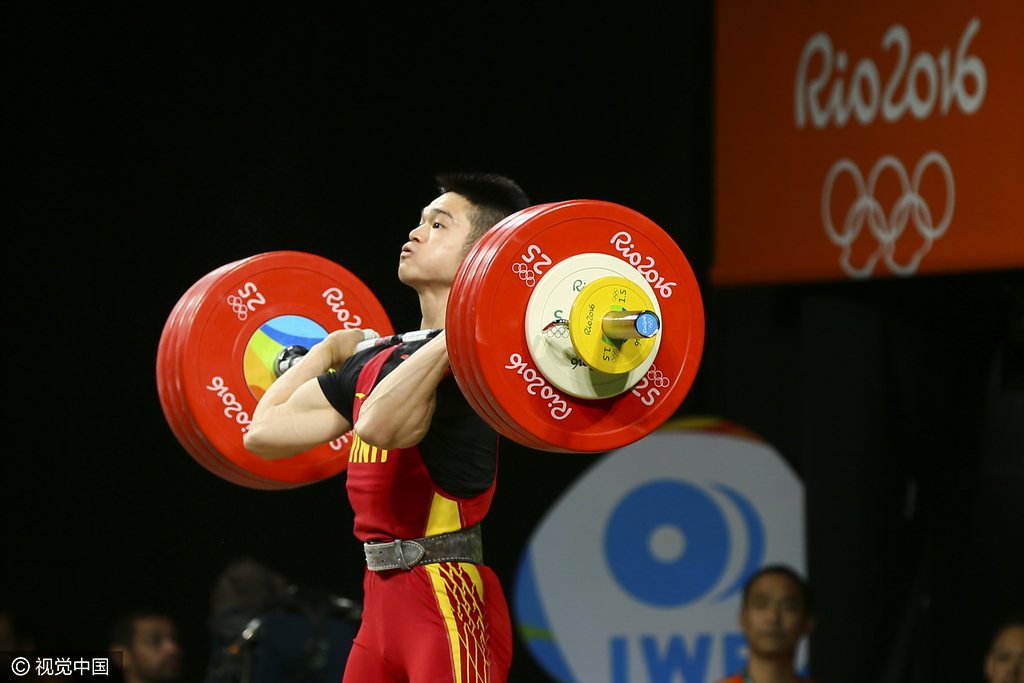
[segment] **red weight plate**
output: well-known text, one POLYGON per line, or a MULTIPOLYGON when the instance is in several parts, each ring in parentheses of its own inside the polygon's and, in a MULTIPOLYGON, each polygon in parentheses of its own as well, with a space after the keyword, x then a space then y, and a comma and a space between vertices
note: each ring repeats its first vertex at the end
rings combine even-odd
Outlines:
MULTIPOLYGON (((169 350, 173 345, 173 339, 177 331, 178 318, 192 296, 205 280, 207 280, 215 273, 222 271, 225 267, 221 267, 199 279, 182 295, 176 303, 166 321, 160 337, 157 353, 157 383, 158 395, 166 418, 173 428, 174 417, 172 413, 170 394, 171 389, 170 384, 164 376, 169 366, 169 350)), ((183 444, 187 449, 187 445, 183 444)))
POLYGON ((168 349, 173 345, 172 339, 176 330, 176 318, 202 280, 202 278, 188 289, 177 301, 166 321, 161 334, 158 346, 157 355, 156 373, 158 396, 166 419, 182 446, 191 453, 191 446, 184 441, 177 428, 170 396, 170 383, 165 376, 168 367, 171 362, 168 358, 168 349))
POLYGON ((180 384, 183 407, 194 423, 196 432, 224 460, 256 477, 263 478, 284 486, 310 483, 338 473, 347 466, 348 441, 340 439, 291 458, 267 462, 247 452, 242 445, 242 436, 258 399, 270 381, 266 350, 272 343, 278 348, 345 327, 372 327, 382 334, 394 333, 383 309, 369 290, 345 268, 316 256, 294 252, 276 252, 257 256, 212 283, 196 307, 194 318, 185 328, 182 346, 180 384))
POLYGON ((484 420, 500 433, 504 433, 504 426, 494 420, 494 416, 478 404, 473 374, 469 367, 467 354, 472 350, 460 336, 467 327, 459 324, 465 317, 465 310, 470 301, 472 279, 472 266, 476 263, 469 258, 474 252, 479 258, 483 245, 478 241, 463 263, 456 277, 457 282, 460 276, 467 278, 466 286, 458 291, 454 285, 449 295, 449 301, 446 311, 446 345, 453 374, 468 402, 484 420))
MULTIPOLYGON (((238 483, 259 488, 287 488, 303 484, 308 482, 303 481, 297 482, 284 482, 266 478, 252 472, 234 459, 230 458, 219 450, 217 445, 211 442, 203 428, 199 423, 200 415, 195 414, 194 411, 187 409, 185 412, 188 417, 193 430, 202 443, 213 453, 215 458, 235 472, 236 475, 257 483, 237 482, 237 478, 231 478, 238 483)), ((303 456, 300 455, 295 458, 268 464, 281 466, 286 463, 294 467, 296 464, 301 464, 303 456)), ((188 355, 184 350, 188 348, 183 341, 182 346, 183 350, 181 355, 184 360, 196 360, 188 355)), ((340 448, 338 452, 338 457, 342 459, 342 465, 347 464, 346 452, 342 452, 340 448)), ((205 304, 205 300, 199 300, 195 307, 197 313, 201 312, 205 304)), ((263 369, 264 379, 268 385, 272 379, 266 376, 269 371, 265 366, 263 369)), ((187 330, 191 328, 193 323, 187 321, 182 324, 182 328, 187 330)), ((253 258, 258 259, 265 260, 268 255, 253 258)), ((250 268, 255 268, 259 271, 259 266, 255 266, 248 264, 250 268)), ((276 349, 271 351, 271 355, 276 355, 276 349)), ((321 330, 320 335, 326 334, 326 330, 321 330)), ((230 273, 222 277, 233 277, 230 273)), ((267 363, 272 362, 272 359, 265 359, 267 363)), ((306 342, 307 346, 316 341, 306 342)), ((244 365, 245 359, 240 360, 244 365)))
MULTIPOLYGON (((600 401, 573 398, 570 402, 582 413, 585 423, 591 421, 581 438, 556 429, 555 450, 571 452, 585 449, 590 452, 628 444, 648 434, 674 413, 690 388, 698 367, 703 345, 704 321, 700 292, 691 268, 673 240, 649 219, 625 207, 607 203, 586 201, 561 204, 556 215, 540 216, 546 225, 531 225, 540 246, 549 241, 554 257, 526 246, 524 256, 535 255, 537 264, 549 257, 555 263, 572 254, 574 248, 562 252, 568 242, 579 241, 579 235, 586 235, 587 241, 576 247, 577 252, 603 253, 617 257, 645 278, 654 290, 663 314, 674 318, 668 332, 676 335, 670 349, 663 346, 657 361, 644 377, 627 394, 600 401), (595 221, 600 221, 607 234, 602 235, 595 221), (646 240, 647 252, 640 251, 646 240), (601 238, 610 235, 606 244, 601 238)), ((509 267, 514 270, 515 261, 524 261, 513 257, 509 267)))
POLYGON ((455 280, 450 298, 454 305, 449 307, 446 324, 449 329, 449 354, 457 356, 453 363, 453 370, 471 404, 492 427, 506 437, 535 448, 539 445, 530 436, 520 433, 517 428, 495 409, 490 396, 484 392, 477 381, 478 373, 476 355, 477 346, 472 340, 473 327, 462 323, 474 314, 478 299, 474 288, 479 273, 487 269, 492 255, 498 251, 503 238, 497 229, 492 229, 478 242, 467 256, 455 280))
POLYGON ((510 220, 491 230, 481 240, 480 248, 467 256, 465 269, 457 288, 460 307, 453 321, 461 351, 460 364, 465 367, 464 373, 473 395, 472 404, 495 428, 506 437, 532 448, 545 449, 547 445, 516 425, 504 412, 486 387, 479 382, 481 371, 478 351, 480 347, 473 335, 475 331, 474 327, 463 322, 475 317, 480 301, 477 287, 484 272, 489 268, 493 258, 507 238, 507 234, 528 216, 516 215, 517 220, 510 220))
POLYGON ((230 480, 234 480, 231 471, 214 459, 182 423, 181 409, 176 392, 175 361, 173 354, 176 338, 180 330, 180 315, 187 309, 195 294, 207 284, 217 275, 233 264, 229 264, 208 274, 195 283, 178 301, 168 318, 161 335, 157 356, 157 387, 162 408, 169 425, 181 445, 197 462, 212 472, 230 480))
MULTIPOLYGON (((482 375, 479 353, 480 344, 476 343, 473 326, 462 324, 461 342, 468 349, 465 362, 469 370, 467 374, 472 380, 477 408, 491 416, 492 420, 503 427, 501 433, 514 441, 535 449, 546 449, 550 447, 521 428, 505 413, 491 394, 488 387, 479 383, 482 375)), ((506 238, 501 231, 495 230, 485 252, 481 252, 467 275, 471 283, 464 297, 471 304, 461 312, 459 320, 470 320, 476 313, 476 308, 480 302, 478 287, 480 275, 487 270, 493 257, 500 249, 506 238)))
MULTIPOLYGON (((460 343, 466 347, 460 362, 465 368, 462 372, 474 383, 475 407, 478 411, 489 416, 489 420, 504 436, 532 448, 543 450, 565 450, 540 440, 518 425, 505 412, 491 393, 489 387, 478 382, 483 375, 479 349, 486 346, 487 340, 478 340, 475 336, 479 329, 467 324, 458 325, 460 343)), ((482 275, 490 268, 492 259, 512 233, 533 215, 544 210, 545 207, 534 207, 514 216, 488 233, 477 252, 468 254, 465 272, 460 272, 461 282, 457 281, 453 290, 461 301, 472 302, 470 306, 461 308, 455 321, 467 321, 476 317, 478 305, 488 316, 495 311, 487 311, 487 303, 481 303, 479 292, 482 275)))
POLYGON ((186 335, 210 288, 222 277, 229 276, 251 259, 245 259, 218 271, 204 280, 200 288, 198 288, 179 317, 178 332, 175 339, 175 358, 173 391, 180 409, 179 417, 182 430, 192 441, 198 451, 203 454, 209 469, 231 482, 258 489, 275 489, 284 487, 280 483, 257 475, 244 469, 223 456, 209 440, 198 426, 196 419, 185 403, 183 395, 183 374, 188 365, 185 342, 186 335))
POLYGON ((203 465, 217 474, 232 481, 242 473, 237 473, 225 464, 220 459, 196 432, 183 405, 180 392, 181 352, 184 333, 190 323, 196 307, 208 286, 221 274, 228 271, 234 264, 217 269, 201 279, 188 299, 175 316, 175 329, 168 352, 169 362, 168 380, 167 384, 177 428, 190 445, 193 456, 203 465))
POLYGON ((469 254, 453 285, 453 295, 462 305, 457 314, 448 316, 461 348, 457 363, 473 394, 471 401, 476 409, 504 436, 532 448, 551 451, 552 446, 538 439, 520 427, 503 411, 486 386, 482 386, 478 381, 482 374, 478 350, 482 346, 476 342, 474 326, 464 323, 477 314, 476 310, 479 302, 478 287, 482 275, 489 267, 494 255, 514 231, 534 214, 545 209, 545 205, 532 208, 511 216, 487 233, 474 250, 469 254))
MULTIPOLYGON (((250 487, 278 489, 294 487, 307 482, 284 482, 263 476, 248 469, 223 453, 214 439, 206 432, 201 424, 203 416, 198 414, 187 402, 184 391, 187 384, 186 377, 195 366, 197 359, 187 343, 187 332, 202 319, 203 311, 213 304, 209 298, 209 291, 225 278, 237 277, 241 270, 235 269, 221 275, 215 282, 211 283, 201 295, 194 298, 190 311, 180 326, 184 333, 179 340, 179 369, 178 384, 181 391, 187 430, 191 431, 204 447, 220 465, 229 469, 233 475, 224 478, 250 487)), ((260 269, 259 264, 253 262, 266 260, 268 255, 263 255, 247 260, 245 265, 250 271, 260 269)), ((237 361, 244 365, 244 356, 240 356, 237 361)), ((241 427, 237 447, 241 447, 241 427)))
POLYGON ((219 270, 204 280, 200 288, 196 291, 179 317, 178 330, 175 340, 174 394, 180 407, 180 417, 182 429, 192 440, 198 450, 206 455, 207 460, 211 465, 211 469, 230 481, 258 488, 279 488, 277 483, 254 475, 244 470, 222 456, 199 429, 195 418, 184 403, 182 375, 188 365, 185 350, 185 341, 186 335, 210 288, 220 277, 227 276, 249 260, 246 259, 219 270))
POLYGON ((169 318, 166 326, 168 333, 166 340, 162 338, 163 349, 158 351, 158 372, 163 372, 159 381, 164 396, 162 400, 170 410, 168 421, 179 441, 195 460, 212 472, 231 482, 257 488, 278 488, 273 482, 260 479, 223 461, 195 431, 182 404, 180 395, 181 341, 184 331, 191 320, 195 307, 207 288, 217 277, 244 262, 240 261, 217 269, 200 279, 181 299, 169 318))
POLYGON ((675 242, 653 222, 631 209, 610 203, 581 200, 530 209, 526 220, 517 219, 518 227, 508 235, 486 271, 477 274, 474 288, 479 303, 462 324, 470 324, 480 366, 479 382, 513 423, 556 451, 599 452, 626 446, 651 432, 672 415, 692 385, 703 348, 704 322, 700 293, 691 268, 675 242), (534 282, 552 265, 579 253, 603 253, 618 258, 646 278, 657 295, 662 312, 662 344, 651 371, 631 391, 614 398, 595 401, 564 396, 548 384, 531 361, 523 328, 525 313, 534 282))
POLYGON ((479 397, 479 389, 471 362, 471 354, 475 349, 466 333, 471 331, 471 327, 460 324, 476 305, 473 289, 475 273, 481 263, 486 264, 494 248, 489 246, 485 235, 474 247, 463 263, 456 280, 463 279, 461 286, 454 284, 448 300, 452 302, 446 316, 446 322, 449 356, 456 356, 452 363, 453 373, 466 395, 477 410, 499 433, 503 433, 507 428, 479 397))
POLYGON ((478 384, 475 358, 476 344, 472 343, 472 327, 461 323, 472 316, 478 300, 472 286, 477 282, 477 273, 488 266, 491 256, 499 249, 502 238, 493 229, 482 237, 467 256, 458 272, 450 295, 446 318, 446 334, 449 356, 455 376, 472 407, 495 429, 505 437, 535 448, 541 446, 528 435, 523 435, 504 417, 495 410, 490 397, 483 392, 478 384))

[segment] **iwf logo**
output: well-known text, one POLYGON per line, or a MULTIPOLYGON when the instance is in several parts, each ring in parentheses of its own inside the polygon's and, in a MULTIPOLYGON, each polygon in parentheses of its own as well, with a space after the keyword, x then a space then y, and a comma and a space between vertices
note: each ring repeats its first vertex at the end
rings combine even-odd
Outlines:
POLYGON ((705 421, 701 430, 677 423, 608 456, 578 480, 552 508, 538 526, 521 561, 514 591, 515 617, 533 658, 554 678, 565 683, 604 681, 611 683, 705 683, 744 668, 746 643, 736 623, 744 581, 761 565, 782 561, 802 570, 804 565, 803 486, 779 455, 767 444, 705 421))

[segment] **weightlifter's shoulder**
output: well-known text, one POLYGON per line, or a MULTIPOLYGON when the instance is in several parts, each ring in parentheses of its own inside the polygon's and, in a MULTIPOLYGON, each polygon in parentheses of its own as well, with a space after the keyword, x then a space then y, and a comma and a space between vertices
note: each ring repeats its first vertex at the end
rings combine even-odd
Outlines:
MULTIPOLYGON (((436 419, 444 419, 476 415, 463 394, 453 375, 449 371, 438 385, 436 392, 437 401, 434 415, 436 419)), ((417 351, 425 346, 429 340, 417 340, 402 343, 383 364, 378 381, 389 374, 417 351)), ((359 364, 361 368, 369 358, 359 364)))
POLYGON ((350 393, 354 395, 356 383, 364 367, 377 355, 391 351, 390 355, 385 359, 376 378, 375 385, 397 368, 414 353, 426 344, 425 340, 397 344, 397 348, 385 345, 379 346, 372 346, 356 353, 348 359, 336 373, 329 373, 333 375, 338 375, 337 379, 326 381, 338 382, 350 388, 350 393))
POLYGON ((363 368, 376 354, 382 351, 385 347, 370 347, 354 354, 345 361, 337 371, 324 373, 317 378, 322 391, 330 404, 343 416, 351 422, 353 418, 353 406, 358 380, 363 368))

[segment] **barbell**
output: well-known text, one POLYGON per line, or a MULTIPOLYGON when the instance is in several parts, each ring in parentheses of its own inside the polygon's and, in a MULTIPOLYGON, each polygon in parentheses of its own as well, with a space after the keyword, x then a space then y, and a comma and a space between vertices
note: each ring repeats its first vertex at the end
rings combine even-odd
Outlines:
MULTIPOLYGON (((500 434, 529 447, 556 452, 599 452, 619 448, 644 437, 673 415, 693 383, 703 348, 704 322, 700 293, 692 269, 674 241, 657 225, 632 209, 606 202, 579 200, 531 207, 510 216, 488 231, 471 249, 457 272, 448 300, 445 328, 451 371, 471 406, 500 434)), ((163 412, 178 441, 197 462, 227 480, 256 489, 292 488, 332 476, 347 468, 352 433, 292 458, 265 461, 247 452, 241 443, 257 402, 277 376, 277 360, 288 347, 311 347, 336 329, 371 328, 386 337, 395 333, 385 311, 369 289, 347 269, 326 259, 306 253, 283 251, 257 255, 217 268, 196 282, 176 303, 164 327, 157 352, 157 386, 163 412)))

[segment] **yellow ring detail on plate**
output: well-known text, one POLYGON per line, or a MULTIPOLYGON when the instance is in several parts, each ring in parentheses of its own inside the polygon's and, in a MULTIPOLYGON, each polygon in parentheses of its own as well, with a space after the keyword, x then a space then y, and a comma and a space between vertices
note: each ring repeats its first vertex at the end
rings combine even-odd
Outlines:
POLYGON ((637 284, 624 277, 612 276, 597 279, 587 284, 573 302, 569 317, 569 330, 572 346, 581 360, 594 370, 607 374, 616 375, 627 373, 641 365, 655 348, 655 337, 644 339, 613 340, 604 335, 602 325, 604 316, 611 311, 632 311, 645 310, 656 311, 658 307, 637 284))

